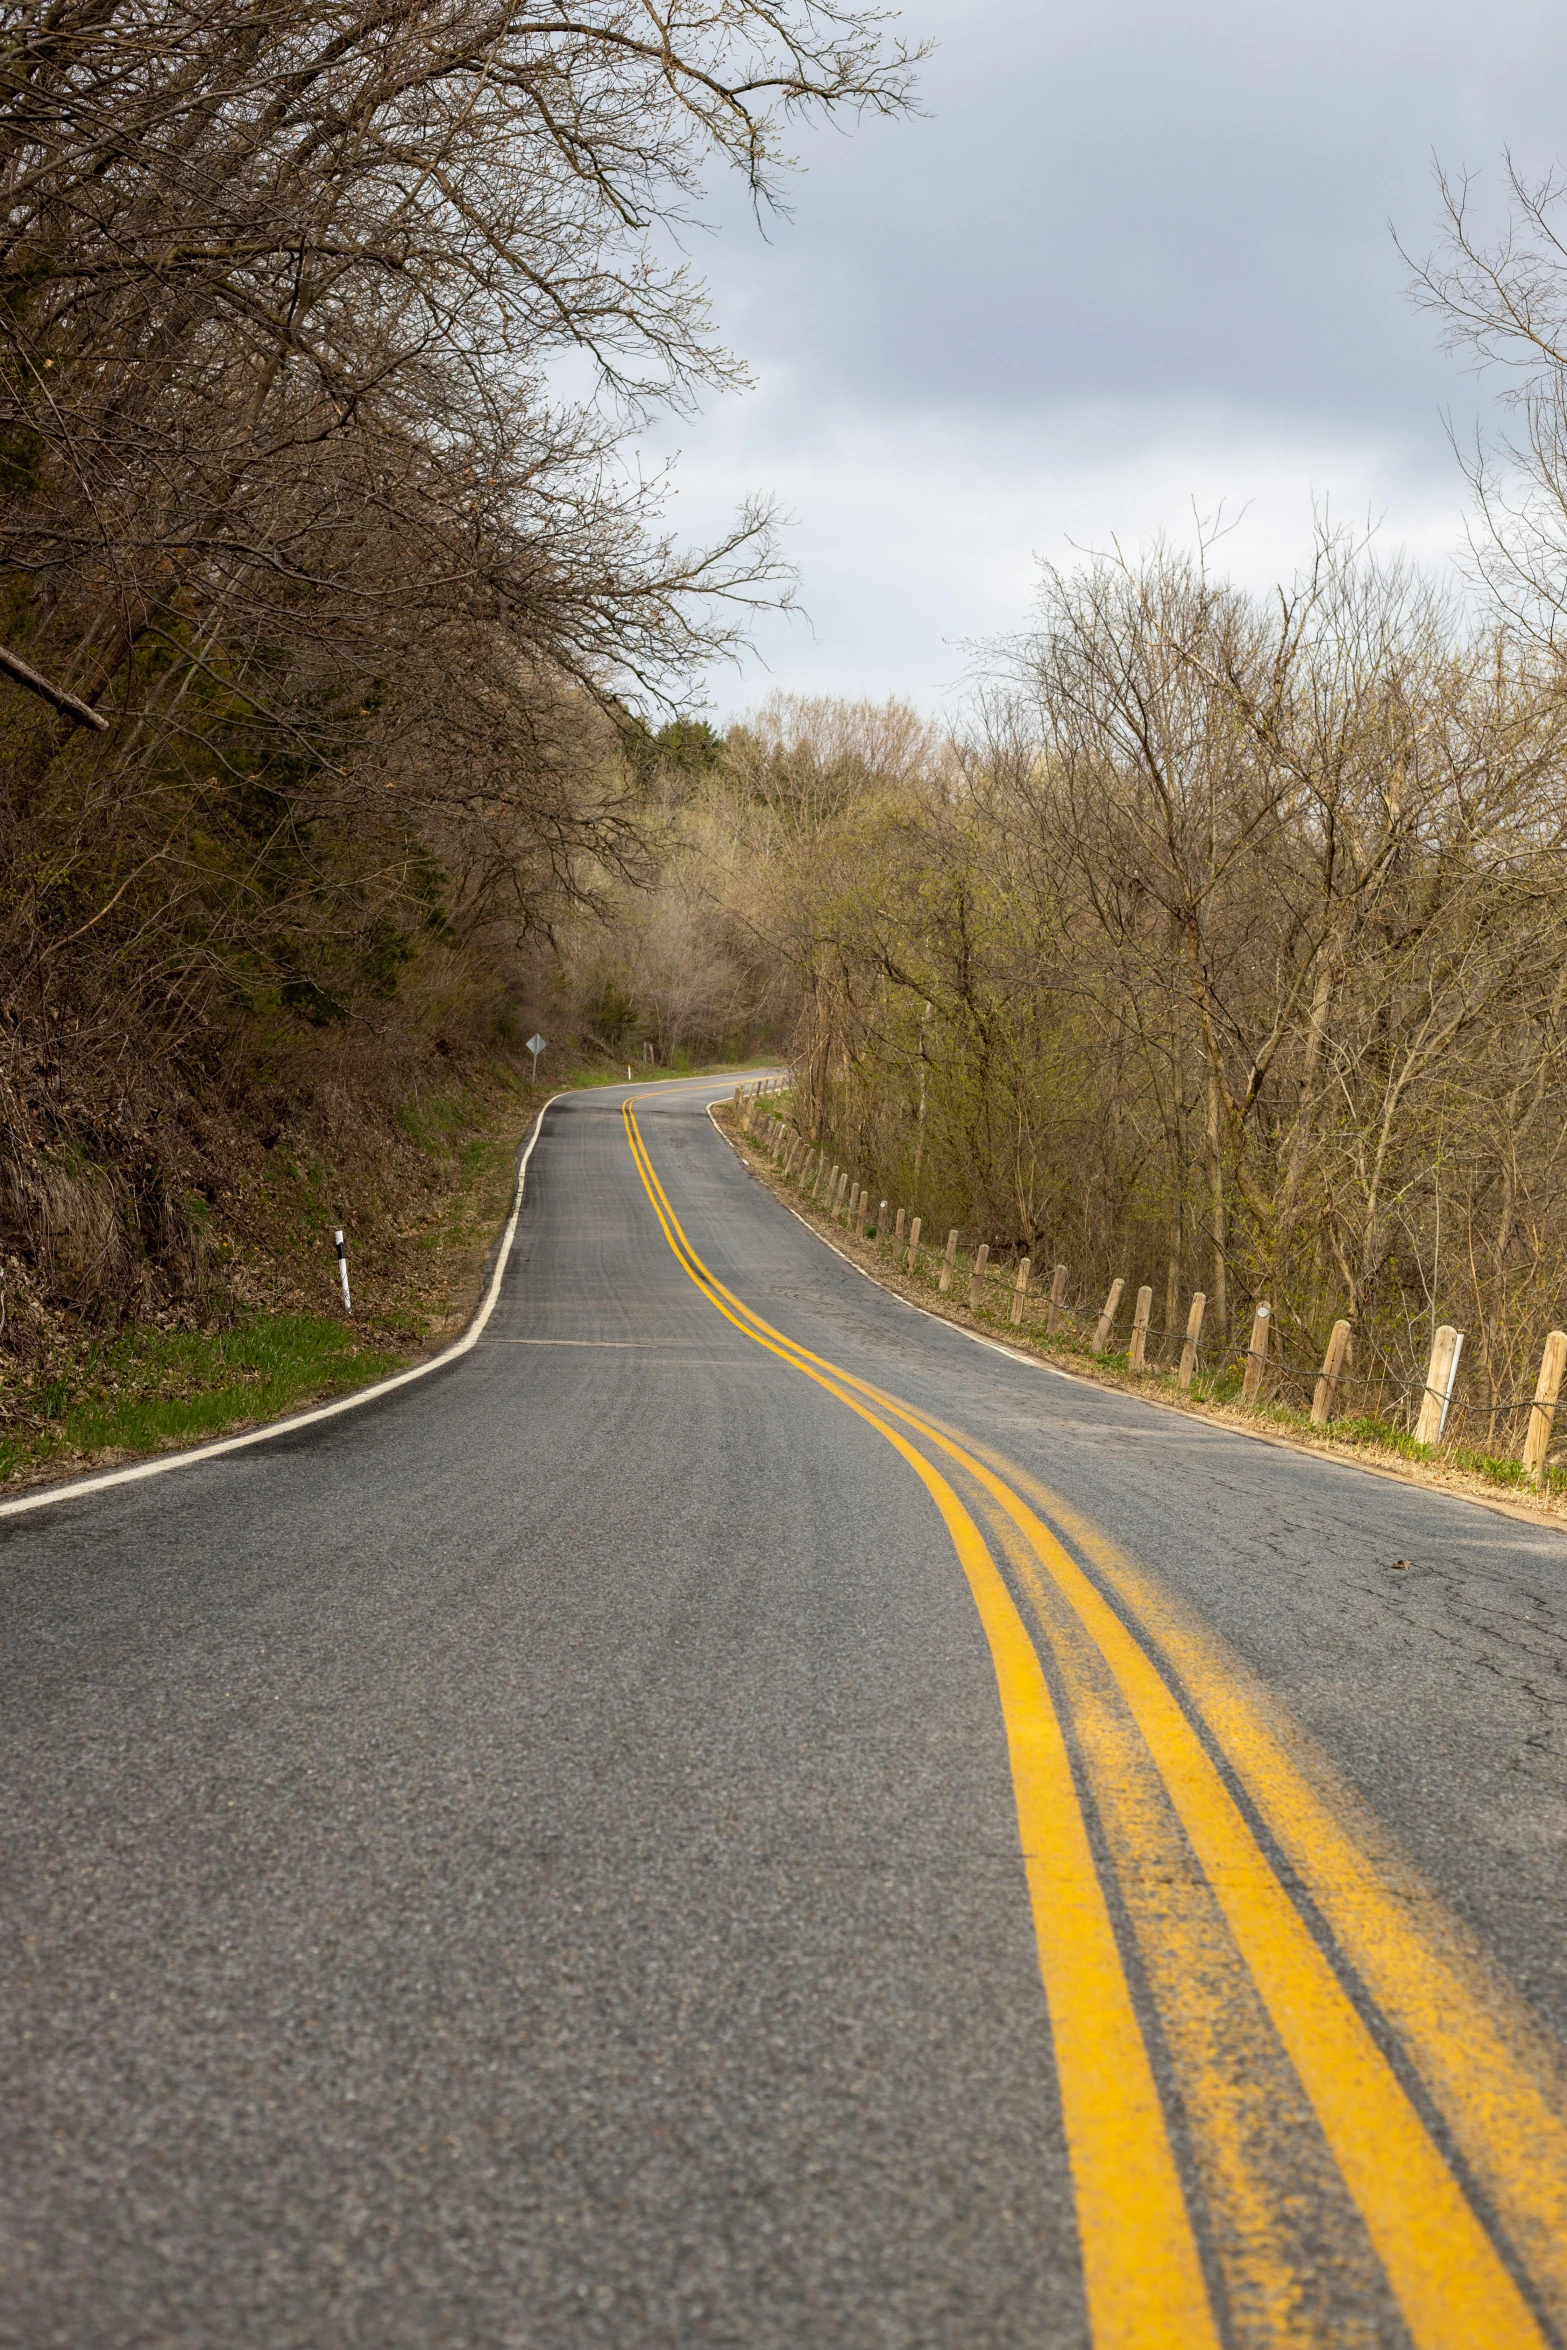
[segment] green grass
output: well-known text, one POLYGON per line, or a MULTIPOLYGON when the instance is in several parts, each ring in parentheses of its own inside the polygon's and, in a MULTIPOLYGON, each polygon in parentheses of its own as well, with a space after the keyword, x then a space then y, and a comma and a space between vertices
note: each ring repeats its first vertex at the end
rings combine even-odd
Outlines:
POLYGON ((346 1326, 321 1316, 253 1315, 211 1334, 140 1329, 81 1349, 66 1375, 43 1378, 16 1397, 20 1421, 0 1436, 0 1480, 66 1455, 119 1451, 149 1453, 202 1440, 242 1422, 275 1418, 301 1402, 343 1394, 402 1367, 406 1356, 362 1349, 346 1326))
MULTIPOLYGON (((1335 1418, 1325 1424, 1324 1433, 1331 1433, 1335 1440, 1393 1452, 1402 1457, 1420 1461, 1430 1461, 1437 1457, 1433 1448, 1417 1443, 1410 1432, 1373 1415, 1335 1418)), ((1289 1418, 1309 1425, 1309 1414, 1291 1413, 1289 1418)))
POLYGON ((1419 1443, 1409 1431, 1374 1414, 1331 1419, 1320 1428, 1314 1428, 1307 1412, 1276 1404, 1262 1407, 1257 1416, 1292 1431, 1325 1437, 1371 1451, 1379 1451, 1418 1463, 1431 1463, 1460 1470, 1498 1486, 1554 1493, 1567 1492, 1567 1469, 1550 1469, 1542 1487, 1537 1487, 1520 1460, 1453 1443, 1439 1448, 1419 1443))

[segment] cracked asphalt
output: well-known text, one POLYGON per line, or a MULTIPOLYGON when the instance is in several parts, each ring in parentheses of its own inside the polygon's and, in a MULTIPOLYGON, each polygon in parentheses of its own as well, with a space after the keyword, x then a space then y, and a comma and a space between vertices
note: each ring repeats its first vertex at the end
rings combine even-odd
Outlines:
MULTIPOLYGON (((566 1097, 546 1118, 497 1312, 471 1355, 397 1395, 280 1441, 0 1523, 5 1634, 1 2342, 26 2350, 103 2345, 1086 2345, 1068 2164, 992 1664, 952 1546, 926 1492, 880 1437, 716 1315, 668 1252, 629 1158, 613 1091, 566 1097)), ((788 1335, 1007 1454, 1144 1565, 1225 1643, 1555 2033, 1567 2040, 1562 1858, 1567 1836, 1567 1539, 1457 1499, 1283 1451, 1021 1363, 889 1298, 831 1253, 743 1170, 687 1085, 641 1095, 640 1127, 677 1214, 714 1273, 788 1335)))

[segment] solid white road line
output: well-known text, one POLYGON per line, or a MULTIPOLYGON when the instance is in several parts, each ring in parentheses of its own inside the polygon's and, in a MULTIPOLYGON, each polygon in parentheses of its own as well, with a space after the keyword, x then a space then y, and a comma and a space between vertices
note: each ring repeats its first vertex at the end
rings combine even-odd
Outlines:
POLYGON ((217 1440, 183 1451, 156 1456, 123 1468, 84 1477, 0 1503, 0 1517, 15 1516, 112 1487, 151 1478, 286 1436, 359 1408, 429 1375, 473 1349, 494 1311, 517 1228, 529 1164, 548 1110, 564 1096, 558 1094, 542 1105, 520 1160, 513 1202, 486 1291, 475 1314, 461 1337, 430 1359, 341 1398, 237 1436, 217 1440))

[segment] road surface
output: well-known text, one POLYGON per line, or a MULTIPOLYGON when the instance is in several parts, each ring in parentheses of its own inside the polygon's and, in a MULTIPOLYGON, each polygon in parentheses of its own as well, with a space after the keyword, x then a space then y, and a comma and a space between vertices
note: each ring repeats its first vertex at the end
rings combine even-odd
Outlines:
POLYGON ((1478 1507, 1255 1442, 1021 1362, 900 1304, 835 1256, 750 1175, 704 1116, 711 1084, 566 1096, 545 1118, 497 1308, 473 1352, 415 1385, 288 1438, 0 1521, 5 1638, 3 2343, 18 2345, 318 2346, 981 2345, 1117 2350, 1316 2344, 1466 2350, 1567 2340, 1566 1540, 1478 1507))

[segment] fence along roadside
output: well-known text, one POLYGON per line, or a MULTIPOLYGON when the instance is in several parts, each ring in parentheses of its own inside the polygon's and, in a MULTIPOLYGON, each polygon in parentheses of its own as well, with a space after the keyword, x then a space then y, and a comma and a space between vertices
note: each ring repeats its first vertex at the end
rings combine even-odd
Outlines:
MULTIPOLYGON (((1343 1403, 1354 1365, 1352 1324, 1335 1320, 1320 1366, 1291 1362, 1282 1354, 1270 1303, 1256 1300, 1246 1346, 1239 1353, 1220 1347, 1218 1362, 1204 1375, 1201 1362, 1206 1297, 1195 1291, 1179 1333, 1153 1324, 1151 1285, 1140 1287, 1125 1353, 1113 1344, 1127 1279, 1116 1277, 1088 1335, 1084 1306, 1069 1299, 1070 1267, 1056 1263, 1047 1297, 1040 1304, 1031 1290, 1031 1259, 992 1262, 990 1244, 981 1243, 964 1259, 959 1228, 951 1228, 940 1256, 921 1242, 921 1218, 883 1199, 870 1222, 870 1191, 835 1163, 829 1181, 825 1212, 891 1256, 903 1273, 947 1298, 965 1263, 967 1311, 1038 1336, 1067 1351, 1120 1359, 1122 1367, 1152 1381, 1172 1380, 1178 1390, 1256 1410, 1283 1400, 1293 1382, 1312 1427, 1327 1427, 1336 1419, 1383 1427, 1389 1440, 1430 1453, 1454 1442, 1454 1427, 1485 1421, 1487 1446, 1478 1458, 1493 1470, 1511 1470, 1513 1479, 1544 1487, 1551 1475, 1549 1457, 1567 1358, 1567 1333, 1553 1329, 1546 1338, 1535 1389, 1529 1396, 1458 1398, 1465 1334, 1444 1323, 1434 1333, 1425 1377, 1412 1383, 1380 1370, 1370 1414, 1347 1412, 1343 1403), (1509 1451, 1495 1450, 1499 1422, 1520 1424, 1509 1451), (1390 1395, 1406 1426, 1386 1418, 1390 1395), (1239 1399, 1224 1391, 1239 1377, 1239 1399)), ((764 1108, 761 1139, 783 1178, 812 1199, 828 1163, 826 1149, 814 1150, 780 1112, 764 1108)), ((735 1087, 733 1108, 742 1131, 749 1134, 758 1107, 788 1089, 786 1077, 735 1087)))

